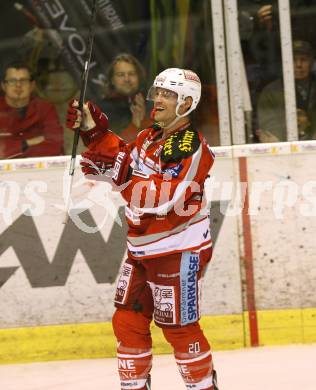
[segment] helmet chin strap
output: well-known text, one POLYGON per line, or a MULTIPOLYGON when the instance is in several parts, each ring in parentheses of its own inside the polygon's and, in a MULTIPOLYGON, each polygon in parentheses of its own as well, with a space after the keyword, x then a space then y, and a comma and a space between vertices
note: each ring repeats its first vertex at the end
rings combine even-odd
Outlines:
POLYGON ((159 125, 160 127, 168 130, 169 129, 173 126, 182 118, 188 115, 192 110, 190 109, 183 114, 182 115, 178 113, 178 111, 180 107, 184 102, 185 101, 179 101, 176 107, 176 117, 170 124, 166 125, 162 122, 159 123, 159 125))
POLYGON ((167 130, 171 128, 173 126, 179 121, 180 117, 176 117, 172 122, 171 120, 171 123, 167 125, 163 122, 159 122, 160 127, 167 130))

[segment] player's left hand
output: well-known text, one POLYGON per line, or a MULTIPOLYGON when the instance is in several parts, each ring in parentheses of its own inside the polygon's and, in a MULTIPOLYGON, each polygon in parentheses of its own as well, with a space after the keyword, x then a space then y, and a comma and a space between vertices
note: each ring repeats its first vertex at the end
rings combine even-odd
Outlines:
POLYGON ((83 104, 83 108, 82 112, 78 109, 79 103, 77 100, 74 99, 69 102, 66 118, 66 126, 70 129, 74 130, 79 127, 82 132, 87 132, 93 129, 97 128, 102 131, 106 131, 108 128, 108 119, 107 117, 96 104, 91 101, 87 101, 87 102, 83 104))
POLYGON ((106 115, 101 110, 97 105, 90 101, 89 101, 83 105, 83 113, 78 109, 79 103, 77 100, 71 100, 69 104, 66 117, 66 125, 69 129, 74 130, 80 127, 80 134, 85 145, 89 145, 89 144, 98 140, 104 136, 108 129, 108 119, 106 115))
POLYGON ((80 162, 82 171, 89 179, 98 180, 109 181, 109 177, 115 185, 119 186, 127 182, 129 179, 132 169, 130 166, 132 160, 129 154, 125 152, 121 151, 117 154, 109 153, 103 153, 88 151, 83 153, 82 154, 83 160, 80 162))

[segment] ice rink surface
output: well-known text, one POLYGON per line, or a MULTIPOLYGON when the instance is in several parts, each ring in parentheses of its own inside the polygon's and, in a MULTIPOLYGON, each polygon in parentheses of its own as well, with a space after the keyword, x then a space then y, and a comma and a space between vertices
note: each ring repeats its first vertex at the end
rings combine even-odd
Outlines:
MULTIPOLYGON (((278 347, 263 347, 239 350, 214 352, 213 356, 218 374, 219 390, 316 390, 316 344, 311 345, 297 345, 278 347)), ((116 359, 97 359, 93 360, 85 360, 9 365, 0 365, 0 390, 119 390, 119 383, 116 371, 116 359)), ((152 375, 152 390, 178 390, 185 389, 172 356, 168 355, 154 356, 152 375)))

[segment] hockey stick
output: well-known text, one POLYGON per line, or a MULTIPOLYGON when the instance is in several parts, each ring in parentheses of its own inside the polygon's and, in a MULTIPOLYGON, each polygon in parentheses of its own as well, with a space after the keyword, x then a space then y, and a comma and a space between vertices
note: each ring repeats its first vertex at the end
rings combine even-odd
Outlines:
POLYGON ((28 20, 31 24, 39 28, 40 28, 39 23, 36 17, 27 9, 26 8, 23 4, 17 2, 15 3, 14 4, 14 8, 18 11, 22 13, 28 20))
MULTIPOLYGON (((88 46, 86 59, 84 64, 84 68, 82 74, 80 95, 79 100, 78 108, 83 114, 83 104, 84 104, 87 85, 89 69, 92 53, 95 31, 97 4, 97 0, 93 0, 93 3, 91 16, 91 20, 89 32, 88 46)), ((68 221, 70 216, 69 212, 71 197, 72 185, 74 176, 76 159, 77 150, 80 134, 80 128, 79 126, 76 130, 75 128, 72 150, 69 172, 70 180, 68 189, 66 197, 66 214, 65 218, 63 222, 65 225, 68 221)))

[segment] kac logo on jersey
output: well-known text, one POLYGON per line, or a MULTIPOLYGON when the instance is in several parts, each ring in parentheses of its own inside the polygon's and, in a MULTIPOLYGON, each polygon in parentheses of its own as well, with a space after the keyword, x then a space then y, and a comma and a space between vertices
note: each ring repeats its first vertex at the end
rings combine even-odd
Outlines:
POLYGON ((179 164, 173 167, 167 168, 166 169, 162 171, 162 173, 166 173, 170 175, 175 178, 178 177, 183 168, 183 165, 181 164, 179 164))

